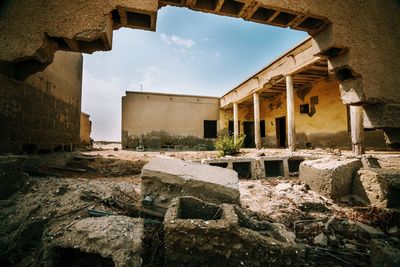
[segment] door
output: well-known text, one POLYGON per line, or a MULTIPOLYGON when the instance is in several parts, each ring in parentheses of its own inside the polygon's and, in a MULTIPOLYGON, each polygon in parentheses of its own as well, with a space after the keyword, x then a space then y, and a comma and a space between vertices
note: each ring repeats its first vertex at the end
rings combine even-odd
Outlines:
POLYGON ((279 117, 281 118, 276 118, 276 124, 275 122, 276 128, 277 148, 285 148, 287 147, 286 143, 287 145, 286 137, 287 139, 286 130, 286 117, 279 117))
POLYGON ((254 148, 255 146, 255 135, 254 126, 254 122, 250 121, 245 121, 244 124, 244 132, 245 136, 244 145, 246 148, 254 148))

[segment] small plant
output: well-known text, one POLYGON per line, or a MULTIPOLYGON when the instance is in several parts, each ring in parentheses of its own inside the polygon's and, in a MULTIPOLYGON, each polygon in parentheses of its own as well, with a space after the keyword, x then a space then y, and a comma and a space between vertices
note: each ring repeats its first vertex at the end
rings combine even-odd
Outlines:
POLYGON ((220 156, 231 155, 233 155, 239 152, 241 147, 243 146, 245 135, 239 135, 237 138, 236 144, 234 136, 229 136, 231 135, 227 134, 223 136, 218 138, 215 143, 215 149, 220 152, 220 156))

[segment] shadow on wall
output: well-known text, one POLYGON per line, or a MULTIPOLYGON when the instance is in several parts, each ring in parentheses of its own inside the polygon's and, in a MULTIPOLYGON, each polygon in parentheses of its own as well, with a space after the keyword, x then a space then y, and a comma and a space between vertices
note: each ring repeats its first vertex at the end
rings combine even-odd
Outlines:
POLYGON ((172 135, 164 131, 153 131, 149 133, 143 135, 137 136, 129 136, 127 132, 123 130, 122 143, 123 149, 136 149, 139 145, 141 140, 143 144, 146 149, 156 149, 154 150, 163 149, 190 150, 196 150, 201 151, 214 150, 214 139, 204 139, 193 136, 186 136, 172 135))

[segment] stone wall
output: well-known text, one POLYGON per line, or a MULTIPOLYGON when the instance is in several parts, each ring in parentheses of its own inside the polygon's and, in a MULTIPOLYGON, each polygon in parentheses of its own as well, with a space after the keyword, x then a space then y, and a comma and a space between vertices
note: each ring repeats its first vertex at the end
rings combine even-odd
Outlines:
POLYGON ((78 53, 57 52, 53 63, 45 70, 32 76, 23 83, 0 75, 0 124, 0 153, 20 153, 24 152, 31 153, 42 151, 42 152, 66 149, 71 150, 79 141, 82 75, 82 56, 78 53))

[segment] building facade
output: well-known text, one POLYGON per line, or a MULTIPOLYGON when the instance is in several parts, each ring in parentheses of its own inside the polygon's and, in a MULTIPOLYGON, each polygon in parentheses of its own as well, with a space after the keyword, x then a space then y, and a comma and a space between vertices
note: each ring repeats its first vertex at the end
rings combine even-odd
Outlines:
POLYGON ((122 97, 122 147, 126 149, 130 149, 138 147, 141 139, 145 147, 159 149, 159 148, 174 147, 191 148, 201 145, 205 149, 211 145, 216 137, 219 130, 219 98, 215 97, 184 95, 155 93, 137 92, 126 92, 126 96, 122 97))
POLYGON ((361 154, 365 149, 386 149, 384 131, 377 129, 369 129, 364 123, 363 109, 359 106, 347 105, 342 101, 339 77, 329 72, 327 58, 316 53, 318 49, 313 39, 309 38, 281 56, 228 92, 220 98, 133 92, 128 92, 122 101, 122 142, 124 148, 133 148, 139 144, 139 138, 146 139, 147 147, 158 148, 180 145, 183 136, 195 136, 190 146, 215 137, 219 134, 229 133, 235 136, 245 135, 245 147, 288 148, 293 151, 297 148, 310 148, 323 147, 347 149, 355 149, 361 154), (207 134, 207 127, 214 129, 211 135, 207 134), (151 140, 159 142, 153 145, 151 140))

